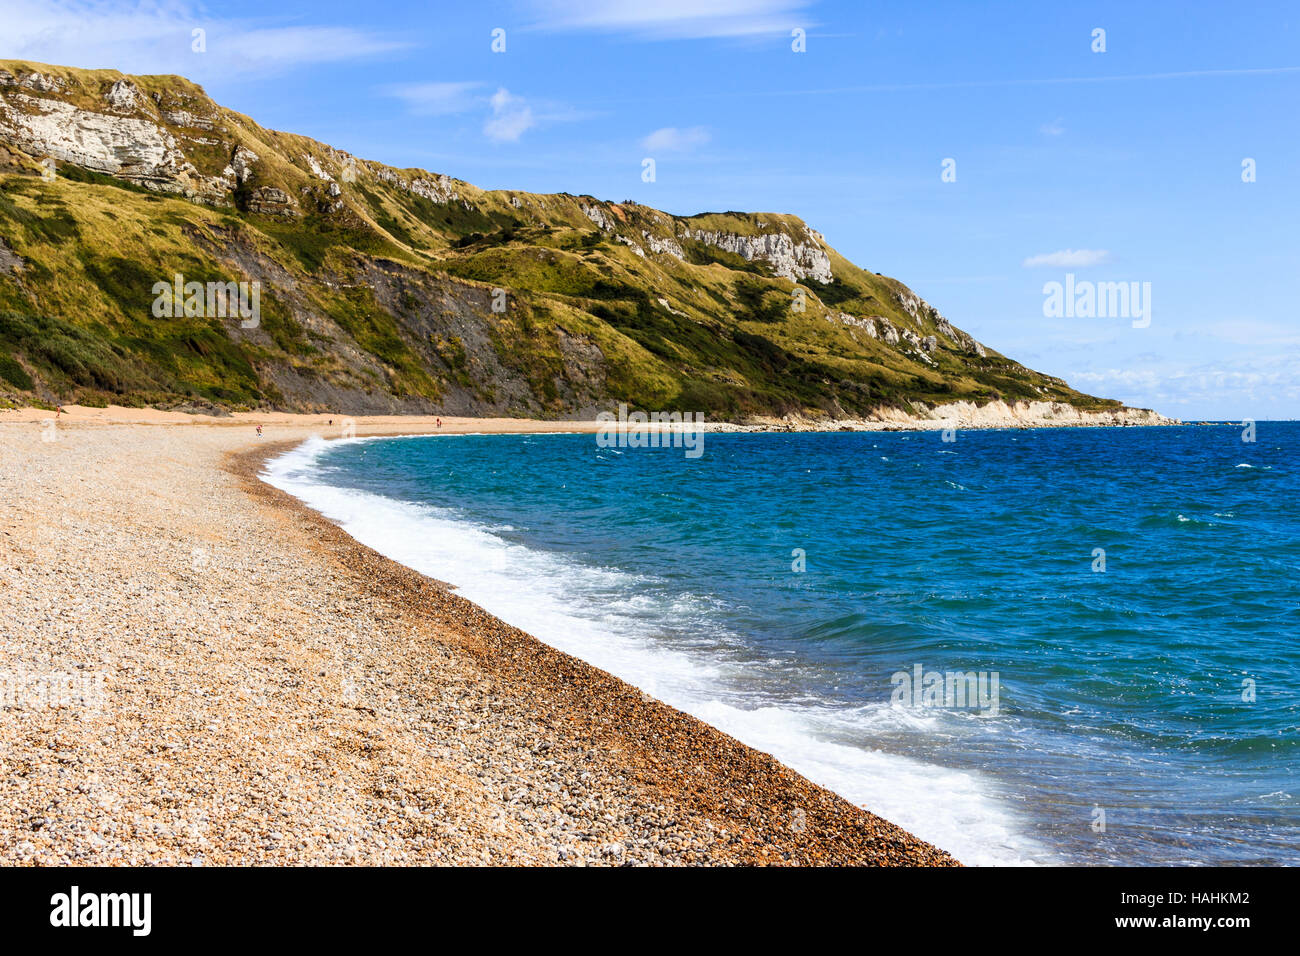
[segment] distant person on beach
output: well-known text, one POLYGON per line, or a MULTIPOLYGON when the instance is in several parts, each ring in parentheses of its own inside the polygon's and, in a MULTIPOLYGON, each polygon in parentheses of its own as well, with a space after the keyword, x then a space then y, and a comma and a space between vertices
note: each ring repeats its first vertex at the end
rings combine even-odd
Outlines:
POLYGON ((262 433, 263 429, 261 424, 256 425, 256 431, 258 438, 262 437, 262 433))
POLYGON ((442 422, 440 418, 436 418, 436 426, 439 428, 443 427, 442 426, 442 422))

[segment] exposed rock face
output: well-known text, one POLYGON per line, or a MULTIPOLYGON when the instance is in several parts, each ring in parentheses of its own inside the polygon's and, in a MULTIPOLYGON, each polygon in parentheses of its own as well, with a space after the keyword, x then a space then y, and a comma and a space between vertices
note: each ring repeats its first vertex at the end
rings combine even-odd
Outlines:
POLYGON ((925 347, 925 341, 915 332, 906 328, 899 328, 898 334, 904 342, 918 358, 931 365, 935 364, 925 347))
MULTIPOLYGON (((86 109, 61 97, 95 91, 93 85, 71 88, 59 77, 33 72, 0 70, 0 144, 8 144, 38 160, 48 157, 125 180, 147 188, 219 206, 238 204, 249 211, 286 218, 301 216, 300 202, 337 214, 345 209, 341 187, 323 162, 309 152, 296 161, 323 185, 320 196, 304 188, 304 199, 291 195, 287 186, 272 173, 270 182, 256 174, 260 155, 244 145, 221 120, 220 111, 200 92, 165 90, 146 95, 132 78, 120 77, 98 93, 102 106, 86 109), (212 146, 229 151, 230 159, 219 174, 211 175, 212 146), (195 146, 204 151, 195 155, 207 174, 195 166, 185 152, 195 146)), ((387 184, 441 205, 461 201, 456 182, 447 176, 422 175, 412 179, 379 164, 360 163, 344 153, 326 148, 329 161, 338 161, 343 182, 351 182, 362 168, 387 184)))
POLYGON ((247 208, 254 212, 286 218, 293 218, 300 215, 296 201, 281 189, 270 186, 263 186, 254 190, 247 203, 247 208))
POLYGON ((829 256, 810 232, 809 242, 797 244, 792 237, 781 231, 758 236, 744 236, 734 233, 697 230, 685 232, 684 236, 741 256, 749 261, 760 260, 770 265, 775 275, 796 281, 808 278, 824 283, 832 283, 833 277, 829 256))
POLYGON ((165 121, 174 126, 207 131, 213 131, 215 127, 215 118, 200 116, 183 109, 179 110, 164 110, 160 112, 165 121))
POLYGON ((582 212, 595 224, 601 229, 605 231, 612 231, 615 225, 613 220, 605 210, 598 206, 591 206, 584 204, 581 207, 582 212))
POLYGON ((841 312, 839 316, 840 322, 846 325, 864 329, 871 338, 880 340, 891 345, 898 345, 900 341, 900 331, 889 319, 883 316, 857 317, 841 312))
POLYGON ((909 290, 896 293, 895 298, 905 312, 918 322, 922 322, 925 318, 937 316, 937 312, 924 300, 909 290))
POLYGON ((1169 418, 1151 410, 1123 406, 1097 410, 1084 410, 1063 402, 994 400, 980 406, 967 400, 932 406, 922 402, 913 403, 911 410, 882 405, 864 418, 828 418, 787 415, 779 419, 757 416, 734 430, 830 431, 873 431, 1011 428, 1153 426, 1169 426, 1182 424, 1179 420, 1169 418))
POLYGON ((47 77, 38 72, 29 73, 17 78, 7 71, 0 71, 0 85, 7 86, 16 86, 38 92, 45 92, 62 93, 65 88, 62 80, 57 77, 47 77))
POLYGON ((679 260, 684 260, 684 253, 680 245, 671 238, 660 238, 644 230, 642 234, 646 244, 652 253, 672 255, 679 260))
POLYGON ((555 334, 562 358, 563 374, 553 379, 558 391, 565 393, 580 402, 584 401, 594 405, 606 382, 608 373, 606 357, 597 344, 588 336, 571 334, 564 328, 556 327, 555 334))
POLYGON ((945 318, 938 316, 936 323, 939 332, 951 341, 960 349, 983 358, 987 356, 987 351, 984 346, 967 333, 955 327, 945 318))
POLYGON ((939 333, 949 340, 957 350, 987 358, 987 351, 984 346, 967 333, 955 327, 935 309, 914 293, 904 292, 896 295, 898 302, 907 313, 919 322, 929 319, 934 322, 939 333))
MULTIPOLYGON (((203 177, 187 159, 170 133, 150 120, 83 110, 62 101, 15 92, 0 96, 0 140, 37 156, 48 156, 160 191, 214 200, 224 195, 229 185, 220 178, 203 177)), ((137 95, 132 88, 118 90, 119 103, 137 95)))
POLYGON ((638 255, 645 258, 645 250, 631 239, 621 235, 615 235, 616 241, 624 244, 631 248, 638 255))
POLYGON ((333 178, 320 164, 313 155, 307 154, 303 157, 314 174, 320 179, 327 182, 333 182, 333 178))
POLYGON ((417 178, 409 182, 387 167, 367 165, 366 165, 378 179, 433 202, 445 204, 455 201, 460 198, 453 180, 445 175, 439 176, 435 179, 417 178))
POLYGON ((938 348, 938 339, 934 335, 922 337, 911 329, 901 328, 883 316, 857 317, 840 311, 837 316, 838 321, 843 325, 864 330, 871 338, 880 340, 890 345, 903 345, 910 348, 920 360, 932 365, 936 364, 930 355, 938 348))
POLYGON ((837 316, 839 322, 847 326, 863 329, 872 339, 877 339, 881 336, 876 327, 876 317, 858 317, 840 311, 837 316))
POLYGON ((22 259, 5 245, 3 239, 0 239, 0 274, 12 274, 23 271, 24 263, 22 259))
POLYGON ((256 153, 240 145, 235 151, 230 164, 226 168, 225 173, 234 180, 235 184, 242 185, 250 177, 253 167, 261 158, 256 153))
POLYGON ((412 181, 409 186, 409 191, 437 203, 451 203, 461 198, 454 187, 454 181, 446 175, 441 175, 435 180, 424 178, 418 178, 412 181))
POLYGON ((117 111, 127 113, 135 111, 139 106, 141 99, 139 92, 134 85, 124 79, 120 79, 114 83, 105 97, 110 107, 117 111))
POLYGON ((1179 423, 1151 410, 1126 407, 1095 411, 1083 410, 1062 402, 1022 401, 1011 403, 999 400, 980 405, 965 401, 930 407, 918 402, 914 407, 916 414, 911 416, 897 409, 880 410, 875 419, 879 421, 895 421, 901 425, 939 428, 944 427, 1037 427, 1065 425, 1170 425, 1179 423))

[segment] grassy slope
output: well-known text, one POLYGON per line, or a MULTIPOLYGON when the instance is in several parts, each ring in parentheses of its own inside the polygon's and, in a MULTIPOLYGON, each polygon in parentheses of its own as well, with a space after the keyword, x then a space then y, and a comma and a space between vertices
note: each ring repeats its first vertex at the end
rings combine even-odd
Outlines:
MULTIPOLYGON (((789 308, 795 283, 773 277, 766 266, 680 236, 696 229, 751 235, 780 230, 803 242, 807 227, 794 216, 718 212, 680 218, 631 203, 611 204, 584 197, 481 190, 457 180, 438 184, 458 197, 445 203, 396 187, 391 179, 437 181, 433 174, 355 160, 356 182, 343 182, 349 158, 307 138, 272 131, 210 102, 200 88, 178 77, 131 78, 147 98, 139 114, 171 132, 201 176, 219 176, 237 145, 258 154, 253 176, 221 206, 158 194, 103 175, 64 165, 54 183, 40 180, 34 158, 0 146, 0 239, 27 264, 20 273, 0 276, 0 393, 10 400, 167 403, 197 398, 225 405, 304 407, 303 397, 281 391, 284 372, 356 394, 379 391, 433 410, 458 389, 499 410, 549 416, 575 412, 574 371, 561 343, 579 341, 598 349, 600 382, 584 384, 586 397, 643 407, 703 410, 714 416, 799 413, 861 416, 882 405, 1002 398, 1053 399, 1091 408, 1106 405, 992 352, 982 358, 941 341, 932 364, 837 321, 836 315, 883 316, 923 337, 935 333, 933 318, 914 319, 900 304, 901 283, 858 268, 832 252, 833 284, 801 283, 809 294, 802 314, 789 308), (153 284, 181 272, 188 281, 240 280, 250 260, 275 279, 264 283, 261 328, 245 334, 233 320, 152 317, 153 284), (470 355, 463 336, 429 324, 432 311, 452 312, 440 295, 466 307, 492 354, 470 355), (251 212, 247 199, 261 187, 275 187, 298 201, 299 216, 289 219, 251 212), (361 276, 377 263, 401 276, 402 296, 383 303, 361 276), (645 233, 681 243, 687 259, 634 251, 613 233, 645 248, 645 233), (214 118, 216 133, 169 124, 163 111, 178 109, 214 118), (597 228, 582 208, 597 206, 615 223, 614 233, 597 228), (506 288, 510 307, 501 315, 486 306, 493 288, 506 288), (340 197, 310 168, 309 156, 338 183, 340 197), (500 397, 512 381, 515 398, 500 397)), ((121 74, 2 62, 0 69, 60 76, 68 90, 57 97, 85 109, 103 109, 103 93, 121 74)))

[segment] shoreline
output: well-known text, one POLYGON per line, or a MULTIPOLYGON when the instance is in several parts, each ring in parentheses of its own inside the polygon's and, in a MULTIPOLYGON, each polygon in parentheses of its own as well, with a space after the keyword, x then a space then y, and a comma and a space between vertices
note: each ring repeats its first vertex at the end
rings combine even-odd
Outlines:
MULTIPOLYGON (((57 653, 103 673, 106 700, 99 710, 29 707, 3 710, 6 758, 0 773, 10 797, 0 822, 0 859, 10 863, 437 863, 795 865, 959 865, 948 854, 814 784, 759 751, 500 621, 452 590, 361 545, 318 513, 257 477, 267 459, 297 445, 322 423, 296 422, 262 441, 226 427, 180 429, 68 419, 54 442, 41 442, 41 426, 0 427, 0 449, 36 467, 4 469, 6 490, 15 507, 0 539, 16 613, 0 653, 1 671, 57 653), (51 760, 50 737, 63 742, 51 760)), ((426 423, 357 421, 357 437, 428 432, 426 423)), ((444 432, 516 430, 518 421, 446 420, 444 432)), ((547 421, 529 431, 574 431, 574 423, 547 421)))
MULTIPOLYGON (((390 435, 482 432, 486 433, 597 432, 603 424, 595 419, 543 419, 415 415, 350 416, 340 413, 254 412, 205 413, 110 405, 102 408, 67 405, 61 413, 29 406, 0 410, 0 423, 44 423, 50 420, 72 423, 105 424, 202 425, 225 427, 287 425, 337 429, 331 437, 342 437, 344 428, 387 428, 390 435)), ((1168 427, 1197 424, 1168 418, 1150 410, 1126 408, 1104 412, 1083 412, 1062 403, 993 403, 979 407, 964 402, 927 409, 924 417, 885 409, 872 419, 813 419, 793 415, 782 418, 756 417, 745 422, 701 421, 702 431, 719 433, 799 433, 1030 429, 1072 427, 1168 427)), ((679 430, 685 426, 638 425, 652 432, 661 428, 679 430)))

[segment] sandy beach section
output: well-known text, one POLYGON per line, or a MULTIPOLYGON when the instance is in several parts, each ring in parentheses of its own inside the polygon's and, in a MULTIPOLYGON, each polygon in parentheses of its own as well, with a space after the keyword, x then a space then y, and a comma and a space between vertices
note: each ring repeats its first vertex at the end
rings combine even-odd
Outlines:
MULTIPOLYGON (((980 407, 965 401, 931 407, 920 403, 912 414, 895 408, 880 408, 869 418, 854 419, 814 418, 792 414, 781 418, 757 416, 742 423, 717 420, 703 420, 703 431, 717 432, 937 431, 961 429, 1014 429, 1080 427, 1174 426, 1184 423, 1147 409, 1123 408, 1115 410, 1083 411, 1060 402, 990 402, 980 407)), ((434 430, 438 418, 430 416, 370 416, 357 419, 339 415, 280 412, 226 412, 218 414, 128 408, 111 405, 105 408, 68 406, 58 413, 38 408, 0 409, 0 422, 38 422, 57 417, 60 421, 156 424, 215 424, 234 426, 260 423, 338 429, 348 422, 364 421, 368 427, 400 435, 434 430)), ((601 426, 594 420, 542 421, 531 419, 442 417, 443 430, 488 432, 595 431, 601 426)))
MULTIPOLYGON (((256 477, 265 458, 311 436, 338 437, 345 423, 337 417, 255 414, 216 418, 146 410, 69 408, 63 416, 36 409, 0 411, 0 864, 180 864, 955 865, 949 855, 799 776, 777 761, 498 620, 443 586, 360 545, 332 524, 256 477)), ((443 431, 594 430, 595 424, 443 419, 443 431)), ((356 435, 431 432, 432 419, 355 418, 356 435)))

